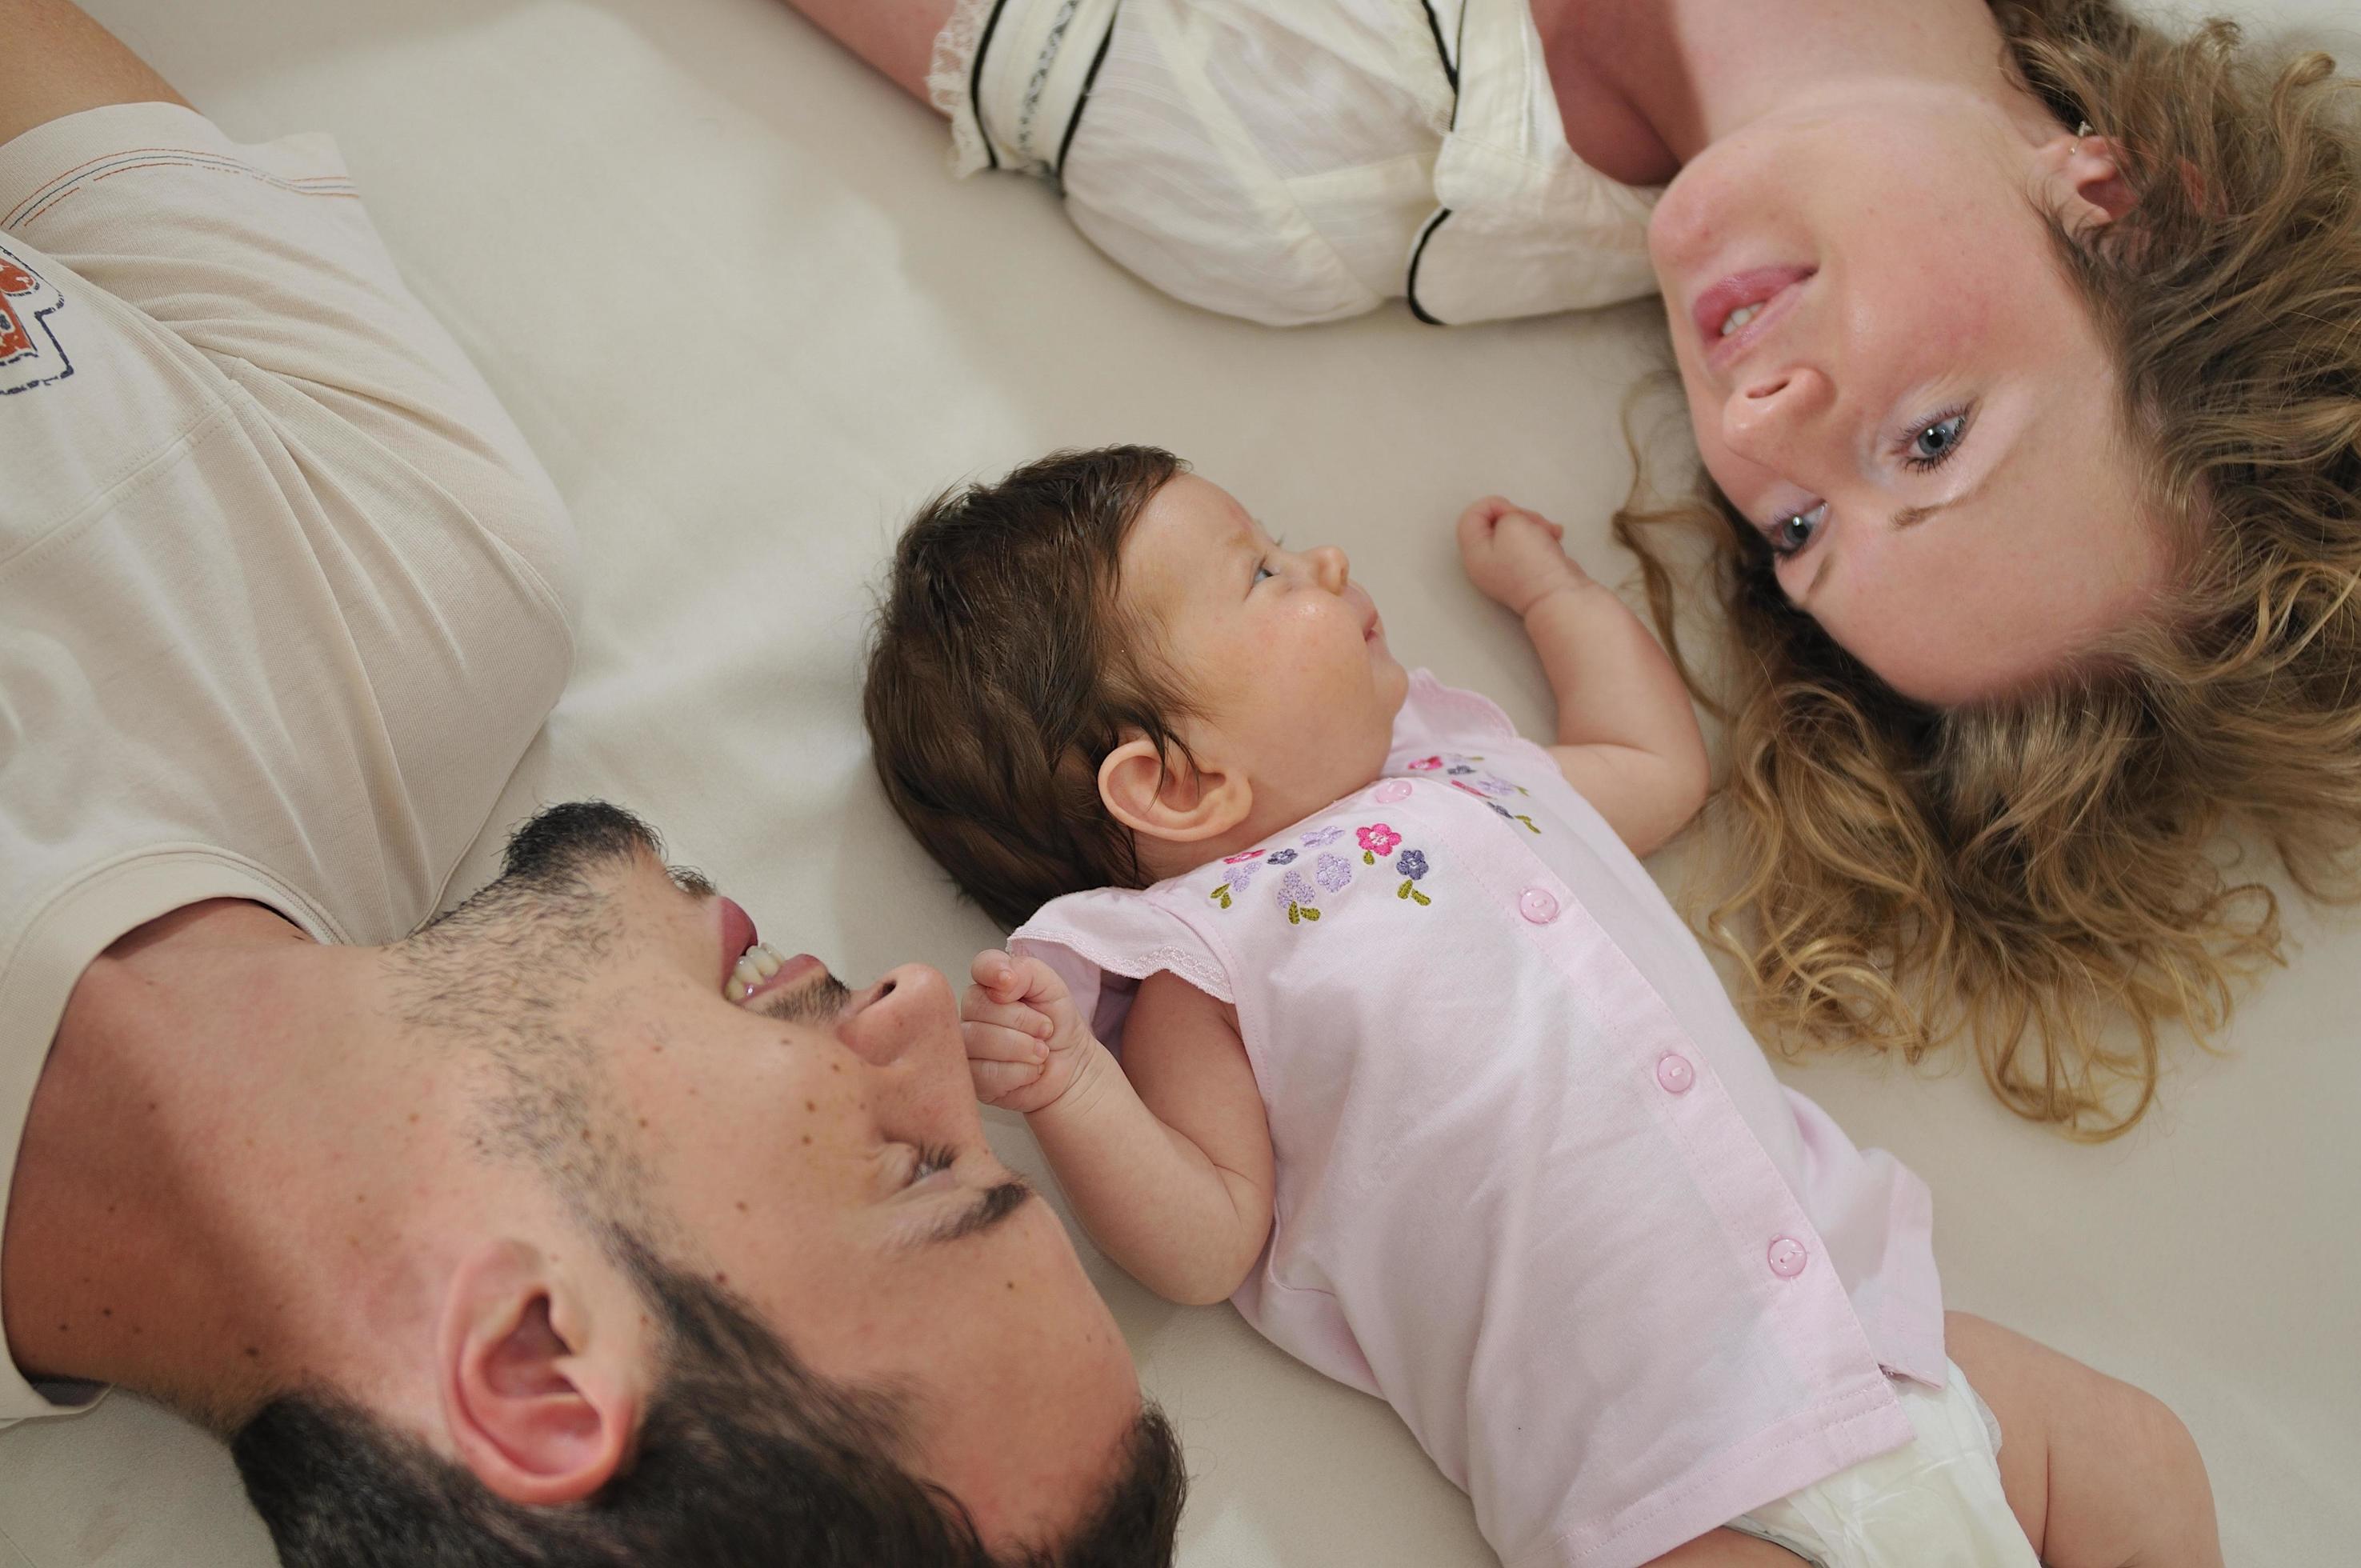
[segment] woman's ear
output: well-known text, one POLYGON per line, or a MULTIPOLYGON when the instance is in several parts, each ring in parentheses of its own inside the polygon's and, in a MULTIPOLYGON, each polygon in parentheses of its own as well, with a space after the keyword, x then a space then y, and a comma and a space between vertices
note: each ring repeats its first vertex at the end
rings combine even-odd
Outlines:
POLYGON ((550 1268, 538 1251, 519 1241, 490 1243, 466 1259, 452 1277, 438 1336, 442 1402, 447 1429, 460 1460, 493 1495, 516 1503, 544 1507, 592 1497, 621 1469, 636 1435, 645 1398, 646 1348, 624 1322, 600 1322, 589 1293, 550 1268))
POLYGON ((2061 137, 2056 145, 2057 161, 2053 206, 2070 232, 2081 235, 2123 217, 2136 203, 2136 194, 2125 176, 2125 162, 2120 144, 2103 135, 2061 137))
POLYGON ((1111 816, 1136 833, 1172 843, 1193 842, 1223 835, 1246 818, 1251 806, 1251 785, 1241 773, 1211 767, 1203 755, 1170 763, 1153 741, 1143 736, 1120 744, 1103 760, 1098 773, 1099 793, 1111 816))

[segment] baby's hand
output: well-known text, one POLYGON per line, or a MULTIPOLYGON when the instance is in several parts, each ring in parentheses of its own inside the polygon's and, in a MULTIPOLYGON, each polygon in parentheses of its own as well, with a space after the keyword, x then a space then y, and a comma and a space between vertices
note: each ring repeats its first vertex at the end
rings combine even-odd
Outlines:
POLYGON ((1093 1041, 1064 983, 1039 959, 1017 959, 999 948, 978 953, 972 966, 972 981, 961 1005, 962 1034, 976 1096, 985 1103, 1029 1114, 1056 1102, 1071 1086, 1093 1041))
POLYGON ((1561 587, 1583 587, 1592 580, 1562 549, 1563 527, 1497 496, 1488 496, 1466 508, 1457 522, 1457 535, 1465 569, 1471 581, 1488 597, 1521 616, 1542 598, 1561 587))

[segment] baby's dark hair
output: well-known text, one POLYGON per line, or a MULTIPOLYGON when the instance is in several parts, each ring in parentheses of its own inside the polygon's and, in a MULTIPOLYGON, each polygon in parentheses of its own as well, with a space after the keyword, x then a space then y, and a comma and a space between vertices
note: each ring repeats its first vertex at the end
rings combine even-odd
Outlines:
POLYGON ((1187 466, 1161 448, 1126 445, 1049 454, 993 483, 949 489, 920 510, 897 544, 869 658, 862 708, 879 775, 895 812, 964 893, 1004 927, 1016 927, 1051 898, 1086 888, 1146 885, 1130 832, 1107 811, 1097 790, 1098 763, 1120 743, 1144 735, 1170 758, 1188 755, 1170 726, 1188 709, 1157 656, 1155 634, 1119 606, 1120 546, 1151 498, 1187 466))

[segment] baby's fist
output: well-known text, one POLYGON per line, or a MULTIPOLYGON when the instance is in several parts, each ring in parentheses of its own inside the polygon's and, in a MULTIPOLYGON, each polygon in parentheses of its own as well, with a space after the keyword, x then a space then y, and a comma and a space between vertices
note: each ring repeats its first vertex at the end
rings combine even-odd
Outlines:
POLYGON ((999 948, 978 953, 961 1010, 962 1036, 976 1097, 983 1102, 1028 1114, 1057 1101, 1071 1085, 1093 1039, 1064 984, 1049 966, 1035 959, 1018 959, 999 948))
POLYGON ((1488 597, 1521 616, 1537 601, 1558 587, 1587 583, 1587 574, 1563 551, 1563 527, 1497 496, 1488 496, 1466 508, 1457 522, 1457 536, 1465 569, 1471 581, 1488 597))

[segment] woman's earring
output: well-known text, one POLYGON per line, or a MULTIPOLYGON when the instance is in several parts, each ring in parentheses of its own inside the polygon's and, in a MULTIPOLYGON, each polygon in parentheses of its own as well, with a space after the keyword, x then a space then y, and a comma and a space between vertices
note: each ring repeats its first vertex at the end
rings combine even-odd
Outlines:
POLYGON ((2072 150, 2072 155, 2079 156, 2081 139, 2092 134, 2092 126, 2086 119, 2080 122, 2075 134, 2076 137, 2072 150))

